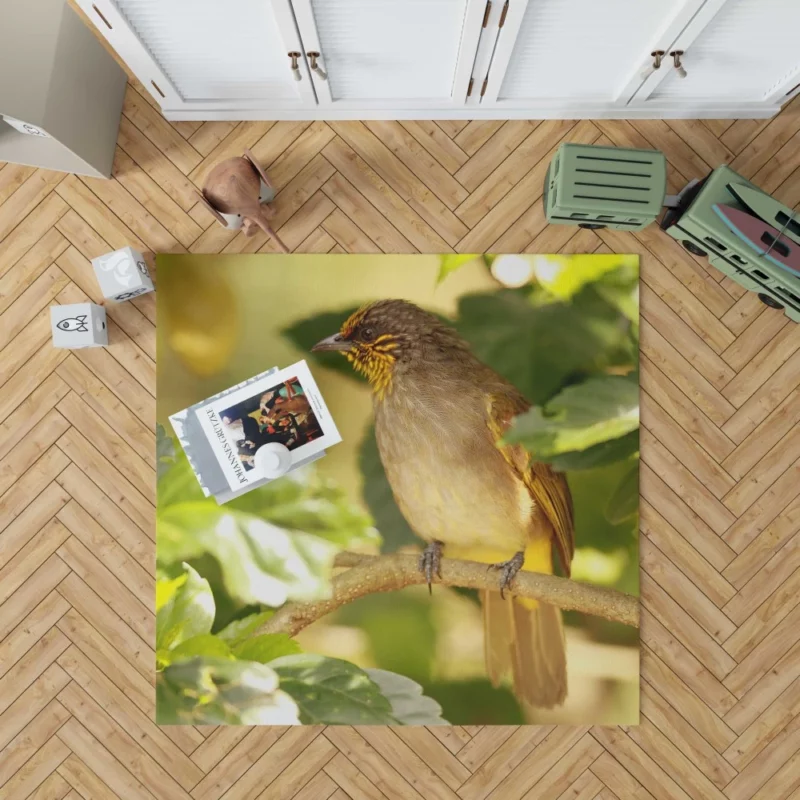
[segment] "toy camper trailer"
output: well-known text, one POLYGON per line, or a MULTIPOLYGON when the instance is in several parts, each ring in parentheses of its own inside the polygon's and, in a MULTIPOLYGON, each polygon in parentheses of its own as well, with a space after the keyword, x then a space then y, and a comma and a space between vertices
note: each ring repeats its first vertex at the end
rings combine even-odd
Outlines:
POLYGON ((656 151, 573 144, 563 144, 559 148, 547 171, 544 190, 544 203, 548 222, 574 224, 584 228, 611 228, 625 230, 639 230, 656 221, 663 207, 666 191, 666 158, 661 152, 656 151))

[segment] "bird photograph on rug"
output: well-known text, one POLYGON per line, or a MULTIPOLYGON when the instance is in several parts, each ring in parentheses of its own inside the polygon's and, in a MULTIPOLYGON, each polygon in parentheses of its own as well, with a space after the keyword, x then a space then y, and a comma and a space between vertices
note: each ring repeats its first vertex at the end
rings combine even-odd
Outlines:
POLYGON ((466 341, 436 316, 405 300, 383 300, 366 305, 346 320, 340 331, 318 342, 313 351, 339 351, 368 380, 373 392, 377 449, 395 500, 413 531, 427 543, 418 563, 430 587, 433 574, 439 574, 442 555, 485 563, 498 574, 496 590, 482 590, 486 670, 495 685, 511 673, 516 696, 530 706, 549 708, 563 703, 567 693, 566 657, 560 608, 505 592, 520 570, 552 574, 554 550, 568 578, 575 547, 572 499, 565 476, 545 464, 536 464, 520 445, 504 445, 501 439, 515 417, 531 407, 517 388, 475 357, 466 341))
POLYGON ((639 267, 636 255, 472 255, 224 254, 159 256, 157 565, 156 682, 158 721, 164 724, 481 725, 636 725, 639 720, 639 267), (196 477, 203 455, 170 432, 172 415, 215 396, 221 429, 254 486, 220 502, 196 477), (313 460, 264 484, 256 453, 277 443, 296 453, 322 435, 326 419, 334 421, 339 439, 313 460))

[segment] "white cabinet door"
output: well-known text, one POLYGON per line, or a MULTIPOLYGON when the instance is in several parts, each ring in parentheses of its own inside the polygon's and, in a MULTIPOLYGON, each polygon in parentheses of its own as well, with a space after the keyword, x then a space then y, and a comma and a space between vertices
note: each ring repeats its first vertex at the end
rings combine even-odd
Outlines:
POLYGON ((660 48, 662 42, 672 40, 702 4, 702 0, 546 0, 509 0, 507 13, 486 78, 486 86, 480 105, 511 109, 525 106, 534 117, 537 108, 547 109, 550 114, 560 109, 567 114, 584 113, 589 117, 591 112, 625 105, 641 85, 640 73, 652 60, 649 53, 660 48))
POLYGON ((661 107, 693 107, 700 111, 711 103, 750 104, 782 104, 800 89, 800 0, 708 0, 698 16, 669 46, 669 51, 684 51, 681 60, 687 76, 682 78, 669 62, 642 86, 633 101, 633 105, 651 104, 661 107))
POLYGON ((300 60, 299 67, 304 73, 305 80, 296 81, 288 52, 301 50, 289 0, 191 0, 78 0, 78 4, 166 111, 194 111, 314 108, 316 103, 304 60, 300 60))
POLYGON ((314 73, 312 79, 320 107, 350 109, 357 108, 386 110, 391 118, 392 109, 463 106, 487 4, 486 0, 291 0, 306 59, 310 61, 312 53, 319 53, 316 62, 327 78, 314 73))

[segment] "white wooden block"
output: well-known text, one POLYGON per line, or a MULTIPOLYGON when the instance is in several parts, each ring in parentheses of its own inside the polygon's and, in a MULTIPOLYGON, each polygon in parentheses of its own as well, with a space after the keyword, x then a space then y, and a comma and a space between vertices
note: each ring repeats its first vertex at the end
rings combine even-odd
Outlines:
POLYGON ((104 298, 119 301, 125 301, 137 296, 155 290, 142 254, 130 247, 125 248, 105 254, 92 260, 93 267, 104 298))
POLYGON ((70 305, 55 305, 50 307, 51 321, 51 327, 54 347, 72 349, 88 347, 104 346, 108 345, 108 337, 106 321, 106 311, 104 307, 87 302, 70 305))

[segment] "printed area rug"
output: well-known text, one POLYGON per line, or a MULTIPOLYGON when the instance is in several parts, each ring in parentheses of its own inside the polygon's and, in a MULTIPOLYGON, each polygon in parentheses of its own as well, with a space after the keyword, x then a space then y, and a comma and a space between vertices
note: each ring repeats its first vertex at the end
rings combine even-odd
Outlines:
POLYGON ((157 711, 160 724, 344 724, 351 725, 638 724, 639 717, 638 563, 639 355, 638 258, 624 255, 386 255, 169 255, 158 257, 158 353, 157 711))

